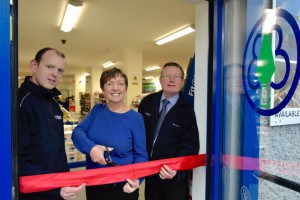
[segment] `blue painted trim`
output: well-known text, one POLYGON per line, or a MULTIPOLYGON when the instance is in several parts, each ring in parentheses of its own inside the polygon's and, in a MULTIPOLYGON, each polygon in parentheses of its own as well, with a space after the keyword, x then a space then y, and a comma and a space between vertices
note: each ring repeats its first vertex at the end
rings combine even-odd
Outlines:
POLYGON ((221 108, 222 102, 222 87, 221 89, 222 83, 221 84, 222 78, 221 79, 222 72, 222 45, 223 44, 222 37, 223 30, 222 25, 222 16, 223 10, 222 12, 223 1, 219 0, 215 2, 214 9, 214 57, 213 66, 214 76, 213 80, 214 84, 213 91, 213 126, 212 149, 212 164, 211 195, 211 199, 219 200, 221 195, 221 183, 222 179, 221 166, 221 161, 222 155, 221 151, 222 137, 222 106, 221 108))
POLYGON ((0 118, 1 121, 0 126, 1 133, 0 136, 0 151, 1 173, 1 182, 0 193, 1 199, 12 199, 12 166, 11 143, 11 99, 10 90, 11 86, 10 81, 10 0, 0 0, 0 59, 1 63, 0 72, 1 77, 0 80, 0 118))
POLYGON ((184 96, 186 101, 193 107, 194 107, 194 86, 195 68, 195 55, 190 59, 189 64, 187 70, 187 74, 184 85, 183 90, 183 96, 184 96))

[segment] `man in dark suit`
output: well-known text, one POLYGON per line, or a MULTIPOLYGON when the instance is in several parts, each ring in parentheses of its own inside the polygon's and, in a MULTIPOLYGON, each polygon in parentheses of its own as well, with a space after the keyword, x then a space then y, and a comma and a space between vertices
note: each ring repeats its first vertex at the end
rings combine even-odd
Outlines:
MULTIPOLYGON (((184 73, 182 68, 179 64, 172 62, 165 64, 161 72, 160 79, 160 83, 162 87, 162 91, 148 95, 142 101, 139 107, 139 112, 143 115, 146 131, 146 141, 149 160, 154 160, 198 154, 199 148, 199 137, 195 114, 193 109, 184 98, 181 92, 184 82, 184 73), (164 118, 160 126, 160 118, 164 118), (163 117, 160 116, 165 112, 163 117)), ((187 200, 189 197, 189 182, 188 177, 189 171, 179 171, 173 170, 165 164, 161 169, 160 173, 152 176, 146 177, 145 188, 145 196, 146 200, 187 200)))

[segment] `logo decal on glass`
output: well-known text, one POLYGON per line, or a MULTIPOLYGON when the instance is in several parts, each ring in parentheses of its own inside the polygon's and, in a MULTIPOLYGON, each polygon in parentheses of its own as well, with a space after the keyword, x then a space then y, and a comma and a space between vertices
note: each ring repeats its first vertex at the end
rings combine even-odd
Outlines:
POLYGON ((246 186, 242 186, 240 191, 241 199, 242 200, 251 200, 250 192, 249 191, 247 187, 246 186))
POLYGON ((299 57, 300 43, 300 32, 297 22, 290 13, 283 9, 278 8, 276 9, 267 9, 265 13, 256 23, 252 29, 247 40, 246 46, 243 59, 243 85, 247 99, 251 107, 258 113, 265 116, 271 116, 279 112, 288 105, 294 94, 297 88, 300 75, 299 57), (277 99, 271 98, 271 96, 278 97, 277 99))

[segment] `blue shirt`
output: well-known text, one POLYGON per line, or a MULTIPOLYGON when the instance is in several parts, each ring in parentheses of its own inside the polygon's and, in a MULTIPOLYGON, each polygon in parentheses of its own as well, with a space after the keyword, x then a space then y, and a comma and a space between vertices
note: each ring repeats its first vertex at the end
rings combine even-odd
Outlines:
POLYGON ((110 154, 113 161, 120 165, 132 164, 147 161, 148 159, 146 148, 145 129, 142 115, 132 109, 125 113, 116 113, 109 110, 107 104, 97 104, 86 117, 74 130, 72 134, 72 139, 77 149, 86 155, 87 169, 110 167, 106 165, 101 165, 92 161, 89 154, 92 148, 97 145, 101 145, 114 148, 110 153, 110 154))
MULTIPOLYGON (((179 98, 179 94, 175 95, 168 99, 169 101, 169 102, 166 107, 166 113, 175 105, 179 98)), ((162 101, 167 98, 164 96, 166 95, 162 94, 160 102, 160 105, 159 112, 161 111, 163 104, 163 102, 162 101)))

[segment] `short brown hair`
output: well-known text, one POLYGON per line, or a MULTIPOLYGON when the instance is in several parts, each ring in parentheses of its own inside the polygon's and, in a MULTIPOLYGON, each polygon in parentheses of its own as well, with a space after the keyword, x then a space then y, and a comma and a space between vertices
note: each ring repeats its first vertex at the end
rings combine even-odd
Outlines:
POLYGON ((55 51, 56 54, 62 58, 66 59, 65 58, 65 55, 61 52, 58 50, 54 48, 49 47, 45 47, 45 48, 39 50, 36 55, 34 59, 38 64, 39 64, 42 58, 42 57, 46 52, 51 50, 55 51))
POLYGON ((184 79, 184 72, 182 67, 180 67, 182 66, 175 62, 169 62, 165 64, 164 65, 161 71, 161 77, 163 75, 162 72, 163 74, 163 69, 169 66, 173 66, 179 68, 182 74, 182 79, 184 79))
POLYGON ((100 80, 100 86, 103 91, 104 89, 105 82, 106 84, 110 79, 115 78, 118 76, 120 76, 124 78, 125 82, 126 88, 128 87, 128 79, 125 73, 121 70, 115 67, 104 71, 101 75, 100 80))

